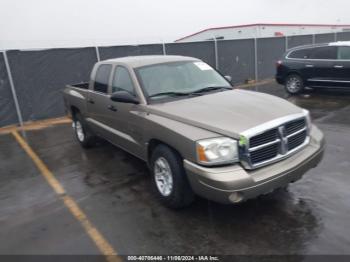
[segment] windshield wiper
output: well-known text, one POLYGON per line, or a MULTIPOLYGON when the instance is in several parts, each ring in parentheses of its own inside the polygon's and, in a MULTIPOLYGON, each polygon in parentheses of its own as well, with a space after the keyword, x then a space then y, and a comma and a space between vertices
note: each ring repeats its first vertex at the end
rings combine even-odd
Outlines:
POLYGON ((160 92, 162 93, 157 93, 149 96, 150 98, 160 96, 186 96, 190 94, 191 93, 177 92, 160 92))
POLYGON ((191 92, 191 94, 198 94, 212 91, 219 90, 232 90, 232 88, 231 87, 223 86, 209 86, 204 88, 191 92))
POLYGON ((159 96, 171 96, 175 97, 182 96, 187 96, 200 95, 203 93, 216 90, 232 90, 232 88, 231 87, 219 86, 210 86, 191 92, 163 92, 154 94, 149 96, 149 98, 151 98, 159 96))

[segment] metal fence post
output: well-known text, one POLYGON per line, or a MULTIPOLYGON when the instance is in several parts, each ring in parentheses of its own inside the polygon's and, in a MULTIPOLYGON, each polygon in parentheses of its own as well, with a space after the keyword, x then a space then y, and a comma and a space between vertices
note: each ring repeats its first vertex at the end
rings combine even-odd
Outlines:
POLYGON ((168 54, 166 52, 166 46, 164 42, 162 42, 163 54, 164 55, 168 54))
POLYGON ((316 37, 314 33, 312 36, 312 44, 315 44, 316 40, 315 39, 316 37))
POLYGON ((288 36, 285 36, 285 51, 287 51, 289 47, 288 46, 288 36))
POLYGON ((337 41, 338 36, 337 38, 337 32, 335 32, 334 35, 334 42, 338 42, 337 41))
POLYGON ((4 56, 4 59, 5 65, 7 72, 8 77, 14 102, 16 111, 17 113, 19 123, 22 128, 23 125, 23 121, 22 114, 20 109, 16 92, 13 80, 12 74, 8 60, 7 54, 7 50, 3 52, 4 56))
POLYGON ((219 70, 219 65, 218 50, 217 40, 214 36, 213 38, 214 42, 214 48, 215 62, 215 66, 216 70, 219 70))
POLYGON ((254 38, 254 49, 255 65, 254 69, 255 73, 255 82, 258 82, 258 60, 257 53, 258 55, 257 48, 257 38, 254 38))
POLYGON ((100 61, 100 55, 98 46, 95 46, 96 57, 98 62, 100 61))

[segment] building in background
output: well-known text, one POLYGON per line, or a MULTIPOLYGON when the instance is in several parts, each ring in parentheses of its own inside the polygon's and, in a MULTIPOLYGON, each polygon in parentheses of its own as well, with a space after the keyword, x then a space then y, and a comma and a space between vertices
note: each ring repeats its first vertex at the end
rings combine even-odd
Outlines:
POLYGON ((350 25, 341 25, 319 24, 248 24, 244 25, 221 27, 212 28, 206 29, 201 31, 179 39, 174 42, 185 42, 198 41, 213 40, 214 36, 217 40, 234 39, 259 38, 274 37, 297 35, 320 34, 324 33, 345 32, 350 32, 350 25))

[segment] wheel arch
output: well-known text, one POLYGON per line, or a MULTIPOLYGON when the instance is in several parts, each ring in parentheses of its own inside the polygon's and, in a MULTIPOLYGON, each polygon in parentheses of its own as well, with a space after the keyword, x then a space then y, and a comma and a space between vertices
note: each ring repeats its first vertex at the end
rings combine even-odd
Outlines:
POLYGON ((77 107, 73 105, 70 107, 70 112, 73 119, 73 120, 75 119, 77 114, 80 113, 80 109, 77 107))
POLYGON ((296 70, 293 70, 289 71, 286 75, 284 80, 284 84, 286 83, 286 79, 290 76, 292 75, 296 75, 300 77, 305 85, 306 80, 303 76, 302 73, 296 70))
POLYGON ((183 157, 180 152, 176 148, 161 140, 156 138, 153 138, 149 140, 147 148, 147 164, 149 165, 152 154, 157 146, 162 145, 164 145, 172 149, 173 150, 183 159, 183 157))

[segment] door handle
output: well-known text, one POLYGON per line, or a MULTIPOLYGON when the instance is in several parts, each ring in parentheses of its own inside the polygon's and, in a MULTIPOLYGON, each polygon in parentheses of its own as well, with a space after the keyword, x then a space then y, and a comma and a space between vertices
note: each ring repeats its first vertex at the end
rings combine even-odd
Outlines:
POLYGON ((339 68, 340 69, 344 67, 341 65, 334 65, 334 68, 339 68))
POLYGON ((314 65, 310 64, 306 64, 305 67, 310 68, 314 67, 314 65))
POLYGON ((115 106, 111 105, 110 106, 109 104, 108 109, 115 112, 116 110, 117 112, 117 108, 115 106))
POLYGON ((95 103, 94 100, 93 100, 89 98, 88 101, 89 103, 94 104, 95 103))

